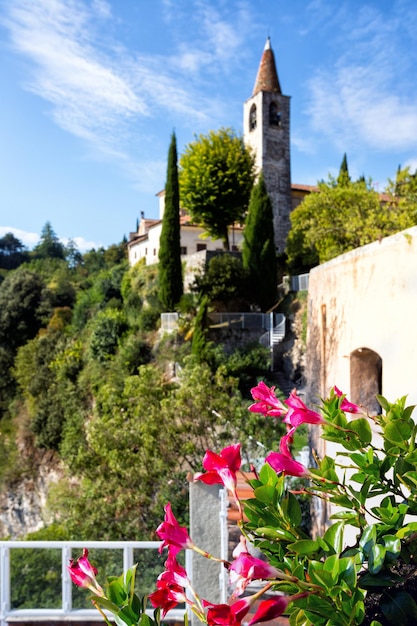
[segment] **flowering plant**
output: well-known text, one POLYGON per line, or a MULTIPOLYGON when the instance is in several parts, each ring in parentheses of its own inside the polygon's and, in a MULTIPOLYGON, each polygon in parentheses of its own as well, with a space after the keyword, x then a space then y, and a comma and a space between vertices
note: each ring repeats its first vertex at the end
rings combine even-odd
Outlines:
MULTIPOLYGON (((251 497, 241 503, 237 487, 237 476, 241 469, 240 444, 229 446, 219 453, 207 451, 203 461, 204 472, 195 475, 194 479, 209 484, 223 483, 236 501, 240 515, 241 543, 234 549, 232 561, 223 561, 196 546, 185 528, 178 524, 168 503, 165 508, 165 518, 156 531, 162 542, 159 550, 167 549, 165 568, 156 581, 156 591, 149 596, 150 603, 165 616, 172 608, 183 602, 204 623, 209 625, 238 626, 245 620, 248 626, 287 614, 291 626, 417 625, 416 578, 417 522, 412 520, 417 514, 417 426, 411 418, 413 407, 407 407, 405 397, 392 404, 378 395, 383 413, 370 416, 364 408, 349 402, 343 393, 335 386, 318 411, 309 409, 294 390, 285 402, 281 402, 270 387, 261 382, 252 391, 254 402, 248 409, 283 420, 288 430, 279 443, 279 451, 269 452, 259 473, 253 471, 245 477, 251 488, 251 497), (194 550, 205 557, 222 562, 229 572, 231 591, 229 604, 214 604, 196 594, 184 568, 177 562, 177 554, 184 549, 194 550), (322 440, 337 444, 334 455, 321 455, 313 449, 314 462, 308 468, 293 457, 291 447, 294 433, 303 423, 320 428, 322 440), (330 512, 325 529, 310 536, 303 527, 299 494, 307 495, 313 504, 318 502, 330 512), (292 488, 288 476, 296 477, 300 484, 292 488), (262 558, 253 555, 249 545, 258 549, 262 558), (261 581, 254 591, 252 581, 261 581)), ((159 614, 155 612, 153 621, 145 612, 144 601, 133 599, 132 570, 119 579, 112 580, 104 592, 95 579, 95 573, 85 554, 68 568, 74 582, 92 590, 96 607, 115 613, 117 624, 158 624, 159 614)))

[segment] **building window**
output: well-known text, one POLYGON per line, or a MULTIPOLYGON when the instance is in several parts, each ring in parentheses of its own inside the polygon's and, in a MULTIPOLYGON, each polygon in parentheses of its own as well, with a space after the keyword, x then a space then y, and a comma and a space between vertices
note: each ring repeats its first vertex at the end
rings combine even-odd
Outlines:
POLYGON ((145 257, 148 253, 148 250, 149 249, 145 248, 145 257))
POLYGON ((382 394, 382 359, 377 353, 370 349, 363 347, 352 352, 350 356, 350 400, 356 404, 364 406, 372 414, 381 414, 381 408, 375 397, 378 394, 382 394))
POLYGON ((207 249, 207 245, 203 243, 197 243, 196 246, 196 250, 197 252, 202 251, 207 249))
POLYGON ((271 102, 269 110, 269 122, 270 126, 280 127, 281 125, 281 115, 275 102, 271 102))
POLYGON ((182 256, 187 255, 187 247, 183 246, 181 246, 180 249, 180 253, 182 256))
POLYGON ((252 104, 249 115, 249 127, 250 131, 256 129, 257 123, 257 114, 256 105, 252 104))
POLYGON ((153 251, 153 255, 156 256, 156 250, 154 247, 153 251))

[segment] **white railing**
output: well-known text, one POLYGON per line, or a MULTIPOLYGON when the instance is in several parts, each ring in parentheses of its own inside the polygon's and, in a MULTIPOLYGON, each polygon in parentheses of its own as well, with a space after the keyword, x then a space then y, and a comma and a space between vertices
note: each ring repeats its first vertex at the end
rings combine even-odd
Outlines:
POLYGON ((164 313, 161 313, 160 317, 161 323, 160 328, 161 332, 169 333, 177 330, 178 326, 179 317, 179 313, 175 312, 168 312, 164 313))
POLYGON ((296 275, 291 277, 291 290, 294 291, 308 291, 309 285, 309 273, 305 273, 305 274, 296 275))
POLYGON ((262 335, 259 340, 262 345, 266 347, 272 347, 276 345, 282 341, 285 337, 286 325, 286 320, 285 315, 281 314, 276 314, 275 325, 267 332, 262 335))
MULTIPOLYGON (((6 626, 8 622, 18 621, 20 622, 72 620, 77 621, 102 621, 98 611, 94 609, 79 609, 73 608, 72 593, 75 587, 70 578, 67 567, 72 557, 72 549, 76 547, 78 556, 83 548, 109 550, 123 550, 123 572, 134 564, 134 550, 151 549, 157 550, 161 543, 157 541, 135 541, 131 542, 113 541, 106 542, 98 541, 0 541, 0 626, 6 626), (13 549, 61 549, 61 608, 48 609, 44 608, 38 608, 14 609, 11 605, 10 554, 13 549)), ((185 610, 175 609, 169 612, 164 620, 183 621, 185 610)))

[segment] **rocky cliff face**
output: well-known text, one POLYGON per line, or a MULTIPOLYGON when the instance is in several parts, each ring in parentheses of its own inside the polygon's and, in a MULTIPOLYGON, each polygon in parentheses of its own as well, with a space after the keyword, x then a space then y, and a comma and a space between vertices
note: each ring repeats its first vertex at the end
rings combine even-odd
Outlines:
POLYGON ((20 480, 16 480, 4 487, 0 494, 0 538, 19 539, 30 533, 38 530, 44 526, 48 521, 45 507, 49 486, 61 477, 62 471, 53 454, 48 452, 43 452, 39 461, 35 477, 24 477, 20 480))

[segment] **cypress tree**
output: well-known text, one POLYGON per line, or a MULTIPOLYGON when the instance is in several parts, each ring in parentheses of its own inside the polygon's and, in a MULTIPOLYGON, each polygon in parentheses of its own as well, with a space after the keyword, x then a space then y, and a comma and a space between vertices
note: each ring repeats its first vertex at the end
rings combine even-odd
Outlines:
POLYGON ((244 238, 242 249, 242 259, 244 268, 249 272, 249 295, 263 310, 267 310, 275 301, 277 289, 277 268, 275 248, 272 204, 267 192, 262 171, 257 182, 252 189, 248 211, 245 225, 244 238))
POLYGON ((168 155, 167 176, 165 191, 165 204, 160 241, 159 256, 159 296, 162 307, 167 312, 174 311, 183 293, 183 287, 180 242, 180 212, 176 137, 173 131, 168 155))
POLYGON ((350 177, 348 167, 347 156, 345 152, 344 154, 341 165, 339 170, 339 174, 337 180, 338 185, 343 186, 348 186, 351 180, 350 177))

